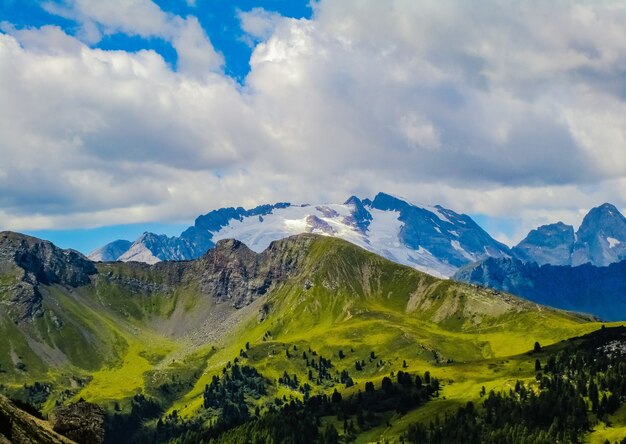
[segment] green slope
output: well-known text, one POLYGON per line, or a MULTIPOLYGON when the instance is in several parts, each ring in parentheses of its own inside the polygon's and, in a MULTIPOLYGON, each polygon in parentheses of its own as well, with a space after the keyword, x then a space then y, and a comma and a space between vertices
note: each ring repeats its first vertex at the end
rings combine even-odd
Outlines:
MULTIPOLYGON (((0 383, 5 392, 33 400, 33 394, 23 388, 37 381, 51 386, 50 394, 36 399, 46 411, 58 400, 64 402, 81 397, 112 408, 117 402, 124 412, 138 392, 157 400, 168 411, 189 419, 205 413, 202 407, 204 387, 233 360, 256 368, 269 382, 267 396, 247 400, 263 412, 274 398, 302 398, 302 392, 277 382, 285 372, 307 382, 309 372, 301 352, 311 350, 333 362, 331 379, 312 384, 311 394, 331 393, 336 387, 347 395, 363 389, 366 380, 379 384, 383 377, 400 370, 421 374, 428 370, 444 382, 440 397, 401 417, 390 412, 389 423, 360 434, 358 442, 398 437, 412 422, 424 420, 479 397, 480 388, 505 389, 517 380, 534 378, 533 362, 521 354, 531 349, 536 340, 544 346, 599 329, 589 318, 544 307, 505 294, 451 281, 443 281, 389 261, 336 238, 302 235, 277 242, 260 256, 236 244, 224 242, 198 262, 147 264, 99 264, 89 284, 74 287, 59 283, 41 286, 43 316, 16 323, 0 304, 0 335, 10 340, 0 342, 0 383), (349 388, 335 379, 345 369, 356 384, 349 388), (362 370, 356 370, 355 361, 364 362, 362 370)), ((14 270, 0 277, 0 299, 9 297, 14 270)))

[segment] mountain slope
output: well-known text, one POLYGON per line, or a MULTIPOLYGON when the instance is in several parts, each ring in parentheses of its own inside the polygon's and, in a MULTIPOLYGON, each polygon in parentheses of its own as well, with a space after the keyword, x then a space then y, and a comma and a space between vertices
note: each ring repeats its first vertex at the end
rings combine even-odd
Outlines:
MULTIPOLYGON (((186 428, 168 413, 210 424, 225 412, 205 407, 205 390, 218 378, 231 371, 235 358, 250 376, 257 372, 255 388, 263 381, 263 393, 243 396, 244 410, 266 415, 279 399, 302 399, 304 390, 311 395, 329 395, 336 389, 347 394, 362 390, 367 381, 380 385, 382 378, 400 370, 418 373, 429 371, 446 381, 442 399, 417 410, 415 415, 446 411, 477 395, 481 385, 506 389, 516 374, 525 374, 527 364, 497 364, 507 356, 529 350, 536 340, 546 345, 600 328, 586 317, 554 310, 495 291, 436 278, 371 253, 351 243, 333 237, 305 233, 274 242, 259 254, 238 241, 224 239, 198 260, 149 264, 130 262, 92 264, 86 281, 77 280, 71 272, 79 261, 69 252, 53 248, 55 278, 36 282, 43 307, 20 319, 10 309, 16 287, 12 284, 1 289, 0 335, 11 339, 0 344, 0 364, 5 392, 23 398, 48 412, 57 402, 65 403, 82 398, 100 404, 121 416, 154 408, 159 416, 142 417, 148 434, 157 417, 186 428)), ((6 235, 37 263, 47 256, 41 242, 15 234, 6 235)), ((6 254, 0 262, 3 282, 12 281, 25 264, 6 254)), ((380 417, 367 433, 375 441, 391 432, 380 417)), ((136 429, 122 429, 122 436, 131 441, 136 429)), ((393 418, 393 409, 384 418, 393 418)))
POLYGON ((0 444, 40 443, 43 444, 71 444, 75 442, 53 431, 51 427, 48 423, 33 416, 21 410, 5 397, 0 394, 0 444))
MULTIPOLYGON (((486 257, 509 257, 509 248, 494 240, 470 218, 439 206, 431 207, 414 205, 402 199, 380 192, 373 200, 361 200, 352 195, 344 204, 306 205, 299 206, 283 203, 262 206, 249 210, 241 208, 226 208, 213 211, 196 219, 195 224, 177 237, 158 236, 147 232, 115 259, 153 263, 163 260, 178 260, 199 258, 220 239, 235 238, 245 243, 254 251, 261 252, 273 241, 301 233, 315 233, 342 238, 393 261, 414 267, 438 276, 449 276, 462 265, 486 257)), ((90 257, 96 261, 103 256, 95 252, 90 257)))
POLYGON ((535 302, 563 309, 590 313, 607 320, 626 320, 626 261, 612 264, 606 267, 597 267, 587 264, 576 267, 547 265, 539 266, 535 263, 524 263, 516 259, 496 259, 490 258, 463 268, 455 274, 454 279, 497 289, 519 295, 535 302))

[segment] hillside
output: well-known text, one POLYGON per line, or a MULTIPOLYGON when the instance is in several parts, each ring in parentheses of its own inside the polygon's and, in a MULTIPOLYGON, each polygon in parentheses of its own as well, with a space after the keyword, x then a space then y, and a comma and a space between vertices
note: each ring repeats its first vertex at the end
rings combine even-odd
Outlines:
POLYGON ((64 403, 81 398, 100 404, 111 412, 108 433, 121 443, 135 433, 150 433, 160 416, 174 434, 219 419, 233 426, 251 416, 269 414, 286 401, 341 392, 344 397, 363 389, 368 381, 379 387, 383 378, 399 371, 415 374, 433 373, 442 385, 414 395, 421 400, 401 415, 393 409, 382 411, 358 431, 360 441, 399 436, 412 423, 455 408, 477 396, 482 385, 494 390, 507 389, 518 378, 532 378, 532 364, 507 358, 531 349, 537 340, 544 346, 600 328, 588 318, 552 309, 499 292, 434 277, 384 259, 343 240, 308 233, 273 242, 259 254, 237 241, 225 239, 196 261, 145 263, 92 263, 74 252, 61 250, 47 242, 12 233, 0 234, 1 334, 10 340, 0 343, 0 378, 3 392, 32 403, 47 413, 57 401, 64 403), (208 389, 226 390, 220 381, 225 374, 232 381, 244 381, 231 405, 213 404, 208 389))
POLYGON ((50 425, 45 421, 39 419, 18 408, 9 400, 0 394, 0 444, 26 444, 30 443, 53 444, 71 444, 75 442, 53 431, 50 425))
POLYGON ((465 267, 455 274, 454 279, 500 290, 515 294, 538 303, 567 310, 590 313, 602 319, 614 321, 626 319, 626 261, 615 263, 605 267, 597 267, 590 264, 581 265, 576 267, 547 265, 540 266, 535 263, 524 263, 516 259, 488 259, 465 267))

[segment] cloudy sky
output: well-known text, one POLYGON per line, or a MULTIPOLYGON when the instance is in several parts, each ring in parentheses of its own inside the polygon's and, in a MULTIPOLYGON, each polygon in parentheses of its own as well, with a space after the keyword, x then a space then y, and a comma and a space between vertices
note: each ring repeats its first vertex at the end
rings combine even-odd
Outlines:
POLYGON ((585 211, 606 201, 626 209, 626 26, 626 1, 591 1, 341 0, 301 1, 255 0, 1 0, 0 5, 0 228, 44 234, 64 245, 86 250, 114 237, 130 237, 146 228, 173 234, 200 214, 221 206, 248 206, 275 201, 308 202, 341 202, 353 193, 366 198, 382 190, 419 202, 439 204, 474 216, 497 238, 508 243, 520 240, 532 226, 559 220, 578 225, 585 211))

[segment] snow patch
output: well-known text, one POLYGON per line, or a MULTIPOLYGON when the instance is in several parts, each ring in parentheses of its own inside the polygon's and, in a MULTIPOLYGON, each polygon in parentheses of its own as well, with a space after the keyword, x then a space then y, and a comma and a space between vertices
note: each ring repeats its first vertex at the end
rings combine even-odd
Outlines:
POLYGON ((609 248, 613 248, 616 246, 621 244, 621 242, 619 240, 612 237, 607 237, 607 241, 609 244, 609 248))
POLYGON ((421 209, 422 208, 432 213, 439 219, 444 222, 445 222, 452 224, 454 223, 438 208, 433 206, 424 205, 421 205, 421 209))
POLYGON ((458 240, 453 240, 450 242, 452 247, 457 251, 459 251, 462 255, 468 259, 473 261, 474 257, 463 248, 458 240))

